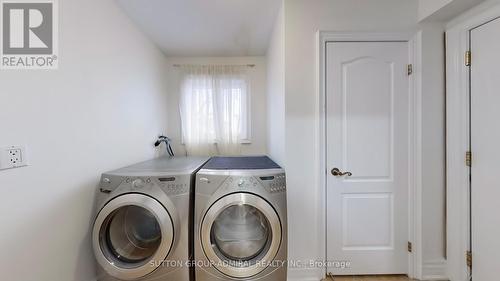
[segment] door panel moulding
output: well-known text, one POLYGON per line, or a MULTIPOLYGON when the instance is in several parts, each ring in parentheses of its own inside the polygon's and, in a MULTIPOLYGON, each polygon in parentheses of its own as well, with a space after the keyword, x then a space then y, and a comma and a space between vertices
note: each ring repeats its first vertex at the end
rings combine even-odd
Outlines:
MULTIPOLYGON (((409 126, 410 134, 410 159, 409 184, 410 188, 409 193, 409 235, 408 239, 412 244, 412 253, 408 253, 408 274, 410 278, 424 279, 424 267, 422 253, 422 149, 422 79, 421 75, 422 53, 422 36, 421 32, 414 33, 410 32, 394 33, 361 33, 338 32, 318 31, 316 35, 316 68, 318 105, 318 123, 320 168, 317 175, 321 193, 325 199, 320 204, 321 223, 320 227, 323 234, 321 247, 325 250, 323 259, 327 261, 327 236, 326 231, 327 227, 326 206, 326 178, 329 172, 326 166, 326 77, 326 68, 325 59, 327 42, 375 42, 386 41, 409 42, 409 52, 408 56, 409 64, 413 65, 413 74, 409 76, 411 101, 409 126)), ((327 275, 326 268, 322 276, 317 276, 322 278, 327 275)), ((440 268, 444 268, 442 262, 440 268)))

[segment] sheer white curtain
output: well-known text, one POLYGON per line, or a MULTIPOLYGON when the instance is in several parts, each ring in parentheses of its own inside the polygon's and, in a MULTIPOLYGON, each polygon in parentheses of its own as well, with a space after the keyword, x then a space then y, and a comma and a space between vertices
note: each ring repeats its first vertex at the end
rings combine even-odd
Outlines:
POLYGON ((246 72, 247 66, 195 65, 185 65, 181 66, 183 74, 181 88, 180 110, 182 126, 182 136, 188 155, 237 155, 241 153, 241 142, 249 140, 249 85, 246 72))

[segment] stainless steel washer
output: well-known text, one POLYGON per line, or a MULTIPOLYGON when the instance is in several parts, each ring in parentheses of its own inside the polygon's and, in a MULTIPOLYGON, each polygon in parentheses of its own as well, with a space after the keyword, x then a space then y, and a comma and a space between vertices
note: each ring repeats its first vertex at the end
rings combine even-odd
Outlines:
POLYGON ((193 198, 194 174, 209 158, 173 157, 163 157, 106 173, 102 175, 97 198, 96 214, 92 231, 92 239, 95 256, 98 263, 98 281, 134 280, 155 280, 190 281, 194 275, 189 263, 192 256, 192 218, 191 203, 193 198))
POLYGON ((238 280, 286 281, 287 265, 287 218, 285 172, 279 166, 266 156, 260 157, 214 157, 205 164, 196 175, 195 210, 195 245, 196 281, 238 280))

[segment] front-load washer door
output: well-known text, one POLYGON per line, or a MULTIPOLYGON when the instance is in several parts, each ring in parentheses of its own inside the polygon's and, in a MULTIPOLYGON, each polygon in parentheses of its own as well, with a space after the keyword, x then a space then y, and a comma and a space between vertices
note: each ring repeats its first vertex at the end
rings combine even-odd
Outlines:
POLYGON ((93 229, 93 246, 96 259, 106 272, 112 276, 122 280, 132 280, 146 276, 158 268, 168 255, 173 244, 174 232, 172 219, 165 207, 153 198, 142 194, 125 194, 110 201, 100 211, 95 221, 93 229))
POLYGON ((273 207, 265 200, 257 195, 246 193, 234 193, 221 198, 210 207, 206 213, 201 226, 201 239, 203 250, 213 266, 225 275, 236 278, 248 278, 260 273, 272 264, 279 249, 282 238, 282 227, 279 217, 273 207))

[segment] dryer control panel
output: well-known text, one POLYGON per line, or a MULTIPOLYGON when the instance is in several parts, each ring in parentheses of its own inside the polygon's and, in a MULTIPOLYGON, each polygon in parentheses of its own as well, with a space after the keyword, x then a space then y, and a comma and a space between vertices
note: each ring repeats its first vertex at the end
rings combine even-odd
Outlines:
POLYGON ((259 181, 263 184, 270 193, 277 193, 286 191, 286 181, 285 174, 278 174, 280 175, 270 176, 262 176, 258 177, 259 181))
POLYGON ((231 176, 226 179, 222 185, 222 189, 227 190, 240 190, 251 191, 257 189, 263 189, 270 193, 277 193, 286 191, 286 183, 285 174, 277 174, 279 175, 257 176, 256 177, 250 176, 231 176))

